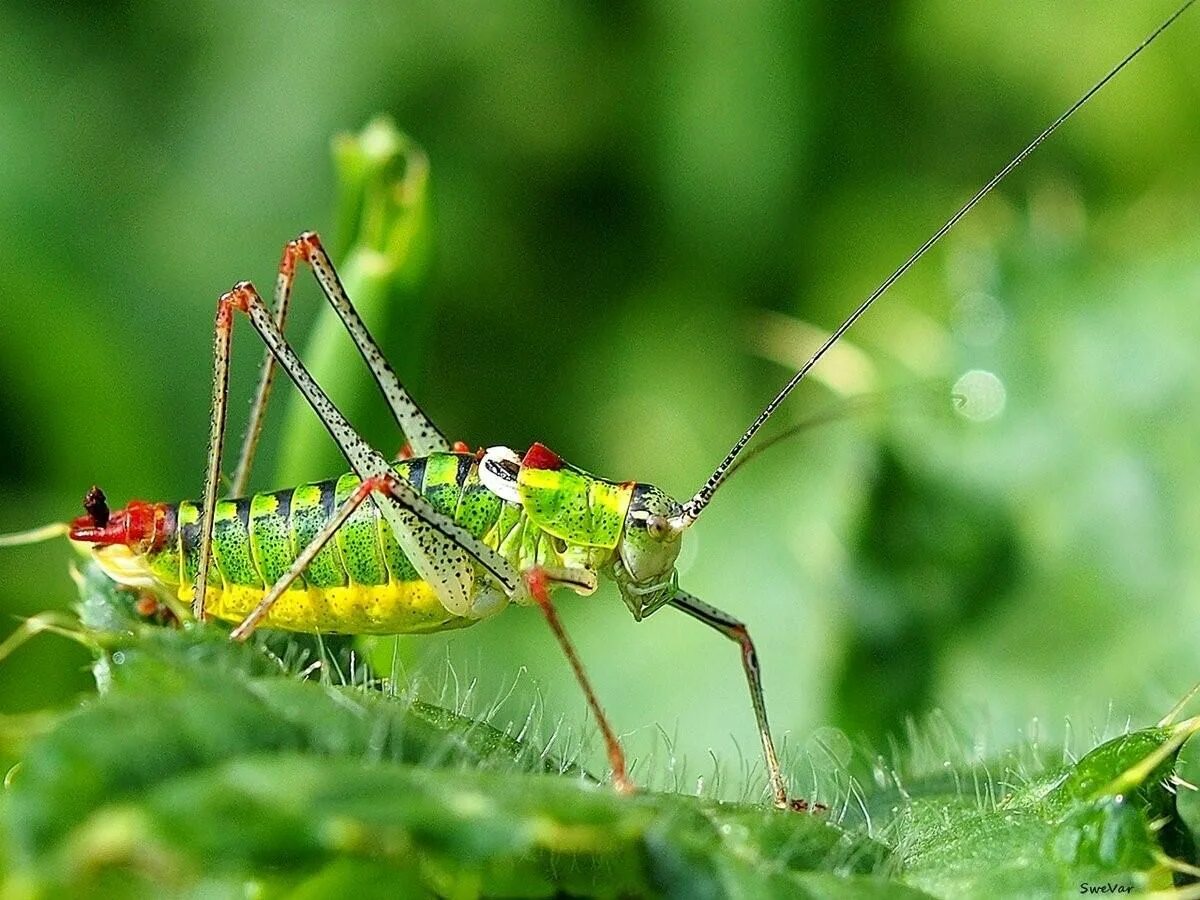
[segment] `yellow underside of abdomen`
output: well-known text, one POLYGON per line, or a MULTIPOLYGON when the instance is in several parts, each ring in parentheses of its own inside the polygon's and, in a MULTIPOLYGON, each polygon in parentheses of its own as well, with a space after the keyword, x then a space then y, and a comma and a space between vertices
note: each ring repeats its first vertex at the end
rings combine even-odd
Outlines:
MULTIPOLYGON (((464 627, 478 620, 451 615, 441 604, 432 588, 425 581, 393 581, 382 585, 351 585, 331 588, 301 587, 285 590, 259 625, 265 627, 306 633, 385 634, 427 633, 464 627)), ((218 619, 236 623, 242 621, 262 600, 267 590, 257 587, 228 585, 221 587, 210 587, 206 592, 205 612, 218 619)), ((179 593, 181 601, 190 604, 194 589, 190 586, 181 586, 179 593)))

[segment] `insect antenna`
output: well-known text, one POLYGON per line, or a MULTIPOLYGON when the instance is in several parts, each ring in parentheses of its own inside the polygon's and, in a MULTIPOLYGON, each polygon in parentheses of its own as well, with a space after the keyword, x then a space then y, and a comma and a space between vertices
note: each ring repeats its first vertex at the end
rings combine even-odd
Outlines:
MULTIPOLYGON (((826 425, 855 418, 862 414, 884 408, 902 393, 898 390, 882 390, 867 394, 857 395, 818 411, 764 440, 760 440, 755 447, 746 449, 727 470, 724 478, 726 482, 749 463, 774 447, 826 425)), ((944 390, 938 390, 936 386, 944 384, 938 378, 906 385, 903 390, 904 396, 912 397, 914 390, 928 391, 930 399, 944 398, 944 390)), ((954 394, 951 398, 958 404, 959 395, 954 394)))
POLYGON ((750 441, 794 389, 825 354, 885 292, 1038 147, 1174 23, 1197 0, 1186 0, 1143 40, 1018 153, 883 281, 861 303, 822 344, 770 402, 736 442, 706 482, 684 506, 681 513, 672 522, 673 529, 680 530, 687 528, 699 517, 729 473, 734 463, 750 441))
POLYGON ((27 545, 48 541, 69 534, 70 526, 65 523, 52 523, 40 527, 17 533, 0 535, 0 547, 7 547, 27 545))
POLYGON ((849 419, 861 412, 865 412, 880 405, 883 399, 882 395, 873 394, 854 397, 833 407, 818 412, 789 426, 783 430, 742 453, 731 465, 725 473, 724 481, 728 481, 735 473, 770 449, 825 425, 849 419))

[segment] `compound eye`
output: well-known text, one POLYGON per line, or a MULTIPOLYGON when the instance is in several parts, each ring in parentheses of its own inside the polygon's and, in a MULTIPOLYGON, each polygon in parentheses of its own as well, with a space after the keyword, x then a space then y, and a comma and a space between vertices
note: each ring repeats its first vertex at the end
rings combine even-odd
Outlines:
POLYGON ((649 516, 646 521, 646 528, 651 537, 657 540, 661 540, 667 535, 669 528, 667 520, 661 516, 649 516))

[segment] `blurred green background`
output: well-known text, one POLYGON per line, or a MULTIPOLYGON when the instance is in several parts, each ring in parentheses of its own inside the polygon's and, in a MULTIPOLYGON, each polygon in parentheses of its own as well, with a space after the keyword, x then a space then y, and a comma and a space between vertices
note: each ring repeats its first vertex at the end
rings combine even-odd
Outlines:
MULTIPOLYGON (((0 17, 0 532, 75 516, 85 488, 98 482, 114 501, 194 497, 202 485, 214 299, 238 278, 270 285, 281 244, 302 229, 336 230, 331 138, 385 112, 426 151, 430 165, 427 265, 372 318, 401 375, 447 434, 475 445, 546 443, 575 463, 610 478, 648 480, 686 497, 825 332, 1001 165, 1162 19, 1171 2, 640 3, 258 3, 41 5, 7 0, 0 17)), ((826 725, 875 747, 934 707, 977 736, 979 753, 1029 737, 1048 741, 1158 716, 1200 676, 1200 67, 1200 15, 1191 15, 1094 101, 892 291, 788 405, 770 431, 839 408, 845 415, 769 452, 732 480, 688 539, 681 580, 689 590, 744 619, 757 638, 775 730, 795 750, 826 725), (983 391, 951 387, 973 369, 993 374, 1007 393, 1002 409, 983 391)), ((634 756, 659 746, 658 777, 670 777, 657 730, 671 734, 678 768, 710 773, 709 748, 732 770, 758 756, 736 648, 671 610, 636 625, 611 589, 588 600, 563 598, 560 610, 634 756)), ((519 609, 464 633, 399 641, 405 668, 437 687, 452 671, 479 711, 512 690, 495 720, 522 720, 536 699, 547 736, 559 718, 578 730, 584 703, 536 612, 519 609)), ((82 650, 45 636, 0 665, 0 709, 6 713, 68 704, 90 685, 82 650)), ((71 604, 70 551, 59 542, 0 553, 0 632, 26 615, 71 604)), ((366 382, 341 381, 338 395, 383 450, 398 442, 366 382)), ((269 423, 255 488, 272 489, 290 441, 285 387, 269 423)), ((235 347, 234 416, 244 416, 260 351, 244 328, 235 347)), ((317 316, 316 290, 302 283, 292 333, 302 338, 317 316)), ((330 475, 342 467, 332 452, 303 455, 301 478, 330 475)), ((359 364, 348 340, 342 366, 359 364)))

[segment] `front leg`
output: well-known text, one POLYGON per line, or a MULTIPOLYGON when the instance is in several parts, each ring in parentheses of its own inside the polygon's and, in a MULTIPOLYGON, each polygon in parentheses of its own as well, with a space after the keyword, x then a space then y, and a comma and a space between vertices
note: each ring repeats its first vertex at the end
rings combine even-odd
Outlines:
POLYGON ((761 740, 775 805, 779 808, 800 810, 808 808, 803 800, 789 801, 787 790, 769 728, 756 649, 745 625, 735 618, 680 589, 668 603, 739 643, 742 659, 761 740))

